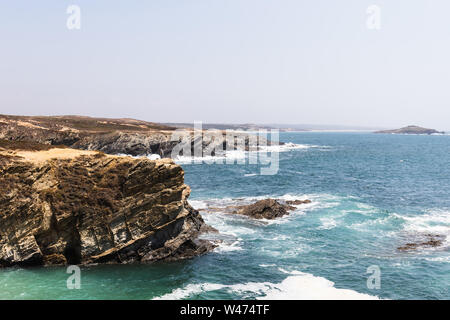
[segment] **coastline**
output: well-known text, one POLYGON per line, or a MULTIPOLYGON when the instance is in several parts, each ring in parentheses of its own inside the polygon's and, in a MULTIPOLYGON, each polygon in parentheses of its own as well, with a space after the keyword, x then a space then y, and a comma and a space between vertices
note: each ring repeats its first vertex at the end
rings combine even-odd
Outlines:
MULTIPOLYGON (((45 150, 14 150, 16 143, 9 142, 9 150, 3 142, 0 157, 1 184, 9 188, 0 192, 3 214, 0 218, 0 266, 9 267, 16 265, 25 266, 106 263, 152 262, 162 260, 177 260, 189 258, 211 251, 215 246, 212 242, 196 239, 205 227, 202 217, 186 202, 191 190, 184 182, 184 171, 169 159, 151 161, 145 158, 135 159, 128 157, 112 156, 94 151, 87 151, 64 148, 49 148, 45 150), (16 232, 14 237, 6 236, 16 232)), ((28 147, 38 149, 42 145, 30 143, 28 147)))
MULTIPOLYGON (((408 192, 398 187, 395 194, 385 195, 370 194, 370 189, 358 196, 344 193, 349 187, 369 184, 371 179, 349 180, 335 177, 333 169, 342 172, 353 163, 358 163, 359 141, 375 141, 381 153, 388 153, 392 163, 389 169, 398 170, 415 163, 411 157, 432 154, 407 152, 397 157, 395 149, 386 149, 393 140, 383 134, 374 140, 371 134, 357 133, 345 136, 338 133, 321 133, 299 134, 281 133, 281 139, 294 138, 293 143, 311 144, 321 142, 321 148, 295 148, 279 153, 285 167, 275 179, 250 174, 251 168, 244 165, 229 167, 226 175, 221 174, 222 166, 183 164, 186 182, 194 189, 189 201, 195 209, 204 209, 204 202, 211 202, 210 206, 237 206, 270 197, 286 200, 311 199, 313 203, 299 206, 290 214, 277 219, 260 221, 239 216, 200 210, 203 221, 217 229, 220 234, 200 235, 198 239, 218 241, 218 246, 199 258, 143 264, 111 265, 107 264, 81 265, 85 291, 77 293, 56 291, 66 298, 86 294, 99 298, 114 297, 127 299, 126 291, 112 293, 98 292, 93 284, 109 286, 101 279, 108 275, 118 281, 124 290, 131 290, 135 297, 162 298, 211 299, 219 297, 261 299, 267 296, 274 297, 271 290, 281 293, 277 296, 283 299, 314 298, 306 288, 313 288, 319 299, 344 299, 347 295, 339 289, 352 290, 353 299, 378 297, 382 299, 413 298, 419 295, 413 291, 400 292, 394 288, 396 279, 389 276, 396 272, 420 272, 413 264, 416 258, 437 270, 422 277, 444 277, 438 272, 447 262, 445 254, 446 242, 443 247, 423 248, 403 253, 396 248, 419 240, 422 233, 446 233, 446 214, 435 211, 422 215, 419 207, 411 207, 401 203, 408 211, 397 213, 400 208, 391 208, 385 198, 408 196, 408 192), (384 276, 392 285, 382 281, 382 291, 369 291, 364 281, 354 280, 364 276, 366 266, 380 264, 384 276), (322 183, 318 184, 313 174, 317 173, 317 161, 320 161, 322 183), (350 258, 337 258, 333 253, 337 248, 350 258), (294 175, 299 183, 282 185, 276 181, 291 181, 294 175), (177 286, 165 284, 165 279, 177 279, 177 286), (152 289, 154 280, 161 285, 160 289, 152 289), (183 273, 184 268, 190 270, 188 279, 183 273), (353 155, 352 163, 347 161, 347 154, 353 155), (322 192, 310 193, 312 187, 322 192), (370 197, 377 197, 375 202, 369 201, 370 197), (353 259, 363 259, 356 265, 353 259), (228 283, 221 275, 230 277, 228 283), (202 176, 208 177, 208 182, 203 181, 202 176), (295 292, 301 286, 305 291, 295 292), (330 151, 333 161, 328 162, 330 151), (323 254, 314 254, 326 250, 323 254), (405 214, 415 212, 410 216, 405 214)), ((52 267, 33 271, 39 279, 47 273, 57 281, 59 275, 64 276, 65 267, 52 267)), ((8 268, 1 271, 3 275, 18 274, 26 281, 32 281, 28 269, 8 268)), ((423 139, 399 136, 395 141, 411 141, 428 146, 423 139)), ((28 288, 30 297, 39 292, 39 280, 35 279, 36 288, 32 291, 24 282, 17 287, 28 288)), ((424 288, 420 297, 439 297, 432 288, 424 288)), ((427 191, 433 180, 433 176, 423 176, 421 184, 427 191)), ((388 173, 382 175, 385 186, 392 184, 388 173)), ((407 203, 415 203, 413 192, 407 203)), ((364 174, 364 167, 359 167, 357 174, 364 174)), ((435 204, 436 208, 445 207, 445 198, 443 204, 435 204)), ((426 167, 431 161, 419 161, 426 167)), ((140 160, 125 156, 130 162, 140 160)), ((52 287, 57 288, 57 282, 50 282, 52 287)), ((446 139, 438 139, 444 146, 446 139)), ((413 148, 414 144, 408 143, 404 145, 413 148)), ((432 206, 423 199, 423 205, 432 206)))

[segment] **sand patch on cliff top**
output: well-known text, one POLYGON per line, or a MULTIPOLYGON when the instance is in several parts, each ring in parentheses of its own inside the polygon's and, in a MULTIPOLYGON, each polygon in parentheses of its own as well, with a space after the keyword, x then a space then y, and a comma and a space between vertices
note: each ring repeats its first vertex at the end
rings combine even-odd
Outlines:
POLYGON ((99 154, 97 151, 91 151, 72 149, 66 148, 68 149, 53 148, 53 149, 42 151, 19 151, 15 153, 18 156, 24 158, 25 161, 38 162, 44 162, 53 159, 72 159, 81 156, 93 156, 99 154))
POLYGON ((97 158, 105 157, 112 158, 122 158, 139 159, 156 162, 156 163, 166 165, 175 165, 174 161, 170 158, 156 159, 150 159, 146 156, 134 157, 127 155, 116 155, 106 154, 102 152, 93 150, 84 150, 68 148, 64 146, 54 146, 25 141, 13 141, 0 139, 0 157, 14 158, 20 161, 25 161, 37 163, 45 162, 54 159, 61 159, 65 160, 74 159, 81 156, 91 156, 97 158))

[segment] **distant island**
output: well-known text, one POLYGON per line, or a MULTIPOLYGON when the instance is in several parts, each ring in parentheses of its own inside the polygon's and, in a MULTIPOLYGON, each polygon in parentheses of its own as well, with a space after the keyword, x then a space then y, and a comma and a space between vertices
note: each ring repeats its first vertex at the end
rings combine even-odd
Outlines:
POLYGON ((425 134, 429 135, 434 134, 444 134, 445 132, 438 131, 434 129, 430 129, 412 125, 398 129, 388 130, 377 131, 374 133, 394 134, 425 134))

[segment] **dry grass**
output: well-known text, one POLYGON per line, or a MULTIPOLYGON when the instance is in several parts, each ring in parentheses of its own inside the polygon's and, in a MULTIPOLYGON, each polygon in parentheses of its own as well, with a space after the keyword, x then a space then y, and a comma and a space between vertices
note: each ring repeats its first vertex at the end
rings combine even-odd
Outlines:
POLYGON ((14 141, 10 140, 0 139, 0 147, 1 149, 10 150, 18 150, 35 151, 39 151, 52 149, 57 148, 68 148, 65 146, 59 146, 42 144, 30 141, 14 141))
POLYGON ((80 116, 24 116, 0 115, 0 122, 4 123, 13 122, 22 126, 26 126, 30 128, 40 129, 67 130, 97 132, 103 132, 126 131, 139 132, 159 130, 164 130, 171 131, 176 129, 176 128, 156 123, 131 119, 121 119, 95 118, 80 116))

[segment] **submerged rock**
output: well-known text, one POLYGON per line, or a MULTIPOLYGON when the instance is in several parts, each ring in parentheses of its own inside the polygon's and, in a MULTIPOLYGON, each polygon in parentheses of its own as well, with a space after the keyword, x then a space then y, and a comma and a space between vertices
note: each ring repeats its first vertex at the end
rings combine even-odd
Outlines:
POLYGON ((184 182, 184 171, 169 159, 153 161, 144 158, 136 159, 129 157, 110 156, 94 151, 84 151, 65 148, 55 149, 28 144, 14 148, 14 143, 0 145, 0 266, 22 266, 68 264, 151 262, 162 260, 176 260, 189 258, 208 252, 216 246, 210 242, 199 239, 198 235, 204 230, 209 231, 199 213, 189 205, 187 200, 191 190, 184 182))
POLYGON ((312 201, 307 199, 305 200, 295 200, 289 201, 291 200, 286 201, 286 204, 291 205, 297 205, 304 204, 308 204, 312 202, 312 201))
POLYGON ((439 247, 443 244, 443 240, 445 240, 445 237, 441 235, 426 234, 424 239, 423 239, 419 241, 406 243, 406 244, 397 248, 400 251, 406 251, 415 250, 419 248, 439 247))

